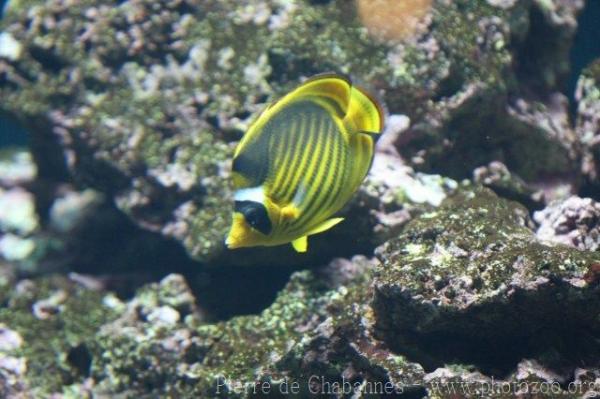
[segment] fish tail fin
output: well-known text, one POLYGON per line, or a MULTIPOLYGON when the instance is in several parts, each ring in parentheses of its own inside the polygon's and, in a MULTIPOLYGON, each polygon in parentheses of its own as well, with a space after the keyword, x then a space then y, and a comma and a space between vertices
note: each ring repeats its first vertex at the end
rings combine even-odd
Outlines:
POLYGON ((379 101, 360 87, 353 86, 351 92, 351 97, 347 112, 343 120, 347 133, 347 137, 352 153, 352 175, 354 184, 348 186, 347 190, 353 192, 357 189, 369 170, 372 162, 374 150, 374 142, 379 136, 383 129, 385 112, 379 101))
POLYGON ((384 125, 385 113, 381 103, 372 95, 360 87, 353 86, 350 93, 350 99, 345 117, 343 121, 346 128, 350 133, 367 133, 373 135, 377 135, 381 133, 384 125))

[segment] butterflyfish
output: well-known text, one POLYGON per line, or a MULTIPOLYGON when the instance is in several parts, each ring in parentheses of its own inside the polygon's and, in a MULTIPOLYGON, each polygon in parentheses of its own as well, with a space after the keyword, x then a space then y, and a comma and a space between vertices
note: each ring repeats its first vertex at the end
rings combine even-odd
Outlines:
POLYGON ((233 157, 232 172, 234 190, 234 209, 231 227, 225 242, 228 248, 259 246, 272 246, 290 243, 297 252, 307 251, 307 237, 327 230, 341 222, 343 218, 333 217, 349 200, 359 187, 369 170, 374 152, 374 137, 382 131, 384 120, 382 105, 364 90, 353 85, 348 78, 334 74, 324 74, 311 78, 266 108, 253 122, 237 146, 233 157))

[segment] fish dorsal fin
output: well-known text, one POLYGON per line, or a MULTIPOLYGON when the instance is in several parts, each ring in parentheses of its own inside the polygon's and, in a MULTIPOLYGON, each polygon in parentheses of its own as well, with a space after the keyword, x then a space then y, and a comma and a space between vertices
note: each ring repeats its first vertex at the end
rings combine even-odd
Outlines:
POLYGON ((302 253, 307 251, 307 236, 304 236, 292 241, 292 245, 294 249, 298 252, 302 253))
POLYGON ((342 119, 348 131, 352 133, 363 132, 378 134, 383 130, 385 113, 380 101, 363 88, 353 85, 350 79, 338 74, 328 73, 314 76, 306 81, 282 99, 275 105, 304 97, 320 103, 331 110, 342 119))
POLYGON ((326 108, 341 119, 345 117, 351 100, 352 85, 350 80, 342 75, 332 74, 319 74, 307 80, 280 101, 291 100, 305 99, 317 102, 326 108))
POLYGON ((344 120, 344 124, 347 130, 352 133, 359 132, 374 134, 379 134, 383 129, 385 114, 383 108, 375 98, 360 87, 353 86, 351 90, 350 101, 344 120))
POLYGON ((342 119, 346 116, 351 99, 352 84, 348 78, 337 74, 329 73, 314 76, 310 78, 280 99, 270 104, 254 121, 250 126, 236 149, 234 157, 246 146, 248 142, 252 141, 261 130, 267 121, 271 119, 274 115, 292 103, 301 100, 313 101, 323 106, 342 119))
POLYGON ((345 219, 340 217, 341 218, 332 218, 325 221, 319 225, 308 232, 307 235, 312 235, 320 233, 325 231, 333 227, 345 219))

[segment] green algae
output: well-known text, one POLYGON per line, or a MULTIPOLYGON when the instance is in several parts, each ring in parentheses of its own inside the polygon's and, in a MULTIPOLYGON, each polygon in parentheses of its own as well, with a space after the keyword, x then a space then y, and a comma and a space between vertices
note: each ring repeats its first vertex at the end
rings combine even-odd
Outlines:
POLYGON ((48 278, 20 284, 21 294, 14 290, 7 296, 8 307, 0 307, 0 322, 19 333, 24 340, 24 344, 11 355, 20 356, 28 359, 26 378, 27 383, 37 395, 46 396, 54 392, 60 392, 63 386, 84 378, 89 373, 84 360, 82 369, 76 367, 79 363, 68 356, 74 348, 80 347, 85 352, 95 345, 94 337, 101 325, 116 317, 116 314, 107 307, 102 305, 102 294, 73 286, 72 283, 56 278, 48 278), (64 300, 58 306, 56 314, 49 314, 47 319, 39 319, 33 313, 32 306, 38 301, 51 297, 60 291, 67 293, 64 300))
POLYGON ((463 185, 454 196, 448 197, 440 207, 409 222, 401 234, 378 249, 378 257, 381 261, 374 274, 374 307, 377 335, 393 348, 411 353, 414 358, 426 364, 433 358, 445 358, 457 362, 473 363, 482 370, 493 361, 494 367, 505 367, 508 371, 522 357, 541 359, 554 367, 573 350, 573 338, 555 332, 573 328, 587 344, 585 358, 592 358, 600 349, 581 332, 597 329, 597 320, 584 311, 598 302, 597 285, 589 282, 589 273, 600 259, 596 253, 578 250, 567 246, 539 241, 532 230, 527 210, 521 204, 498 198, 489 190, 477 186, 463 185), (547 347, 536 344, 545 340, 556 344, 547 347), (538 329, 540 325, 548 326, 543 332, 538 329))
MULTIPOLYGON (((258 316, 242 316, 214 325, 201 325, 193 330, 191 352, 184 356, 182 368, 180 355, 170 354, 160 347, 162 341, 172 334, 173 330, 147 325, 143 335, 120 333, 101 334, 98 339, 102 352, 101 360, 94 367, 96 377, 104 380, 108 390, 141 389, 150 384, 162 392, 194 393, 214 390, 220 376, 240 384, 252 384, 261 377, 261 370, 266 372, 269 366, 284 354, 304 335, 297 328, 302 325, 316 322, 323 317, 323 310, 318 307, 326 301, 326 286, 307 271, 296 275, 271 306, 258 316), (145 372, 139 373, 141 365, 149 362, 154 365, 145 372), (129 370, 136 371, 132 376, 129 370), (176 384, 183 384, 179 389, 176 384)), ((218 397, 234 397, 226 393, 218 397)))
POLYGON ((313 397, 308 389, 310 376, 315 375, 330 381, 338 381, 348 368, 356 369, 364 381, 391 381, 401 389, 417 384, 423 374, 421 366, 411 362, 401 355, 390 352, 383 343, 376 343, 369 334, 370 326, 374 323, 368 303, 371 295, 368 285, 370 280, 369 262, 356 258, 352 263, 346 261, 353 271, 345 280, 334 283, 318 271, 306 271, 295 273, 288 284, 279 294, 272 305, 257 315, 240 316, 214 324, 206 324, 193 317, 170 325, 151 323, 144 319, 149 310, 163 304, 160 292, 171 292, 165 298, 172 298, 172 292, 152 286, 140 290, 123 315, 113 323, 104 326, 97 336, 98 345, 94 347, 94 359, 92 375, 97 382, 96 392, 108 395, 120 393, 128 397, 149 397, 153 395, 186 397, 245 398, 256 396, 256 386, 267 381, 272 392, 278 392, 291 382, 297 382, 301 388, 297 397, 313 397))
POLYGON ((520 265, 519 279, 527 280, 542 276, 565 275, 582 277, 597 258, 592 254, 561 246, 550 246, 536 241, 531 230, 527 210, 517 203, 499 199, 486 189, 474 188, 450 198, 431 214, 411 221, 400 237, 387 243, 385 251, 393 256, 386 256, 380 274, 381 281, 396 284, 401 282, 402 286, 429 299, 437 298, 439 292, 431 280, 446 281, 459 276, 478 283, 472 289, 472 295, 484 297, 495 294, 495 290, 506 286, 515 272, 516 264, 520 265))

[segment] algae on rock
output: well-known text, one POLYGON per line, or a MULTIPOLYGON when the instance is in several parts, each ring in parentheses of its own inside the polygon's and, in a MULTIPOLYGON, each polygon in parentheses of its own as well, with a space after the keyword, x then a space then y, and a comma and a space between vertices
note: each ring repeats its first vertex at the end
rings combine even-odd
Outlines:
POLYGON ((382 342, 378 343, 369 333, 372 320, 367 306, 371 291, 366 288, 372 263, 363 258, 357 258, 352 261, 340 260, 319 271, 296 273, 272 305, 259 315, 241 316, 216 324, 201 324, 189 317, 169 324, 153 323, 145 316, 152 309, 140 307, 148 289, 142 290, 119 319, 104 327, 98 338, 97 359, 94 363, 92 373, 97 382, 97 393, 110 394, 124 392, 137 397, 165 395, 235 398, 255 397, 254 392, 263 382, 268 383, 270 392, 276 394, 294 381, 300 385, 299 397, 313 397, 319 387, 308 388, 314 383, 340 381, 343 376, 354 381, 387 381, 399 390, 421 389, 418 382, 423 374, 421 366, 389 351, 382 342), (308 381, 311 374, 323 378, 318 380, 308 381))
POLYGON ((535 237, 527 211, 519 204, 498 198, 487 188, 463 188, 463 193, 446 200, 441 207, 410 222, 399 237, 389 241, 377 250, 381 263, 377 268, 374 282, 375 292, 373 305, 379 333, 390 346, 401 351, 411 344, 424 352, 414 354, 427 362, 432 351, 438 362, 446 356, 476 363, 483 367, 509 368, 522 357, 531 356, 543 359, 555 367, 577 355, 584 365, 600 353, 600 348, 592 337, 600 331, 598 319, 586 310, 599 305, 598 285, 589 277, 600 260, 600 255, 560 245, 543 244, 535 237), (547 330, 539 331, 539 325, 548 326, 547 330))
POLYGON ((90 374, 91 350, 96 345, 95 336, 100 326, 116 317, 115 311, 102 303, 103 295, 76 284, 62 277, 35 280, 22 280, 15 288, 10 290, 6 299, 7 306, 0 307, 0 323, 18 333, 23 339, 23 345, 9 352, 11 356, 21 357, 26 360, 26 374, 20 377, 32 396, 44 397, 63 390, 63 387, 82 380, 90 374))

